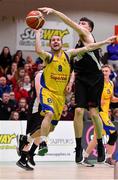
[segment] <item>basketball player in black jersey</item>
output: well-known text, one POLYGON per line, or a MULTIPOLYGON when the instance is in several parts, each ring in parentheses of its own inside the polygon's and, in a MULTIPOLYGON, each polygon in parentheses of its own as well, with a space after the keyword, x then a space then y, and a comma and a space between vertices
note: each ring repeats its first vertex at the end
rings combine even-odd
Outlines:
MULTIPOLYGON (((89 109, 91 116, 92 121, 94 125, 95 131, 97 136, 97 140, 98 146, 97 144, 98 159, 97 157, 98 162, 103 162, 105 159, 105 154, 104 147, 102 141, 102 123, 98 116, 100 108, 100 103, 102 91, 103 90, 104 80, 103 74, 101 70, 99 51, 100 50, 94 50, 96 51, 86 52, 88 53, 79 54, 76 58, 76 62, 74 66, 74 70, 76 74, 75 79, 75 97, 76 105, 74 121, 75 138, 76 142, 76 149, 75 147, 76 152, 75 159, 76 163, 80 163, 83 162, 83 150, 81 142, 82 141, 83 125, 83 118, 84 110, 85 108, 89 109)), ((81 18, 79 24, 78 24, 74 22, 65 15, 62 13, 51 8, 43 7, 45 8, 39 8, 39 10, 44 12, 48 14, 52 13, 56 15, 64 21, 64 22, 75 30, 76 30, 78 34, 80 39, 77 44, 76 47, 81 47, 85 46, 90 43, 94 43, 95 41, 93 36, 92 33, 91 33, 94 27, 94 23, 92 21, 85 17, 81 18)), ((72 83, 73 79, 69 82, 72 83)))

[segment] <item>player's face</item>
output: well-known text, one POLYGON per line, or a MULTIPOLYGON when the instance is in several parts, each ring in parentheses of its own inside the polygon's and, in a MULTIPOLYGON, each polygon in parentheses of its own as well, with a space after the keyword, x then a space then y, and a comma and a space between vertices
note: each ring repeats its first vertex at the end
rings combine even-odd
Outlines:
POLYGON ((106 67, 105 66, 102 70, 103 74, 104 74, 104 78, 107 79, 109 79, 109 77, 111 73, 111 72, 110 68, 106 67))
POLYGON ((51 49, 55 51, 59 51, 62 47, 62 40, 60 36, 53 36, 51 39, 50 43, 51 49))
POLYGON ((91 29, 88 22, 84 21, 80 21, 79 24, 81 26, 89 31, 91 31, 91 29))

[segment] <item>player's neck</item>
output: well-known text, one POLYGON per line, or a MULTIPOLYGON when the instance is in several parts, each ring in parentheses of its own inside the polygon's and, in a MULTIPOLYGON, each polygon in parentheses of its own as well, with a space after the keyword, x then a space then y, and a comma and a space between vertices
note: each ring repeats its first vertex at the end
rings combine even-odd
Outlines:
POLYGON ((105 82, 108 83, 109 83, 110 78, 109 80, 109 78, 105 78, 105 82))
POLYGON ((54 54, 58 57, 60 57, 62 54, 62 50, 60 49, 61 50, 54 51, 54 54))

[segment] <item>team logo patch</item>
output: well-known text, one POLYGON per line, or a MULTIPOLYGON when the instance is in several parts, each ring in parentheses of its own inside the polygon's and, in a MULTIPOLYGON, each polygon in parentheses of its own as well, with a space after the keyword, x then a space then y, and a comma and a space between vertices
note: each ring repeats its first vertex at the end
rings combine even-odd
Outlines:
POLYGON ((58 71, 61 72, 62 72, 62 66, 60 64, 58 67, 58 71))
POLYGON ((110 89, 107 89, 107 94, 110 94, 110 89))
POLYGON ((47 98, 47 102, 50 103, 52 103, 52 99, 51 98, 47 98))

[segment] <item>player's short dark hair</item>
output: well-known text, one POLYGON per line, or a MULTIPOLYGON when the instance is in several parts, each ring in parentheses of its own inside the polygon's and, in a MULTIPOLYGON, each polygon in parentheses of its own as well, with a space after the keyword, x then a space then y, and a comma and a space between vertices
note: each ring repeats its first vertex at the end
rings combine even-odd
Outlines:
POLYGON ((93 31, 94 27, 94 22, 86 17, 83 17, 79 20, 82 21, 88 22, 89 26, 91 27, 91 31, 93 31))

